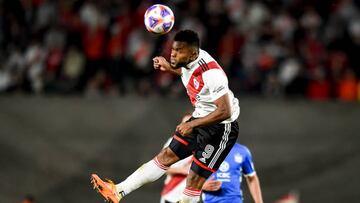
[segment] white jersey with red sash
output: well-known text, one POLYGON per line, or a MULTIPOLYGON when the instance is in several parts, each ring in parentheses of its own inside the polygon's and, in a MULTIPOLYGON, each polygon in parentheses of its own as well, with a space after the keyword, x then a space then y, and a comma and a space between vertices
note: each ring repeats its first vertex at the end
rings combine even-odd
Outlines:
POLYGON ((228 86, 228 80, 226 74, 217 62, 205 51, 200 49, 198 58, 181 69, 182 73, 181 78, 191 102, 195 109, 192 115, 195 118, 203 117, 213 112, 217 107, 213 102, 222 96, 228 94, 231 105, 232 114, 230 118, 221 123, 227 123, 235 121, 238 118, 240 111, 239 103, 237 98, 235 98, 232 92, 228 86))

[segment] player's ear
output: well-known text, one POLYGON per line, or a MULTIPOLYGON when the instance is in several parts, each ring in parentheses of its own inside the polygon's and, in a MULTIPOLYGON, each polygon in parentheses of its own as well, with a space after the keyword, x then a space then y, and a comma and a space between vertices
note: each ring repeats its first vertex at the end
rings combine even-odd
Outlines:
POLYGON ((191 60, 195 60, 196 59, 198 55, 198 51, 195 47, 191 47, 191 58, 190 56, 191 60))

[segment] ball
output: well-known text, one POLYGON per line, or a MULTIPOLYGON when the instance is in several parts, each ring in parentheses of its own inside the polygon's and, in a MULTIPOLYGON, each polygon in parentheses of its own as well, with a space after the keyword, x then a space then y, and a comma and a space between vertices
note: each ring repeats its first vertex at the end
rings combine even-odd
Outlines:
POLYGON ((169 32, 172 28, 174 24, 175 20, 175 18, 172 10, 168 7, 164 5, 160 4, 157 4, 150 6, 146 11, 144 15, 144 23, 147 30, 152 33, 160 34, 164 34, 169 32))

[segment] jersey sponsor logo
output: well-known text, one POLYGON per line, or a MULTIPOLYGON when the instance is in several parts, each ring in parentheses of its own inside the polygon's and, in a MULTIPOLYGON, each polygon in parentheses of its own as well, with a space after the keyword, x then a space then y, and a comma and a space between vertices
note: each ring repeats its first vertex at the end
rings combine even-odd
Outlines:
POLYGON ((219 168, 217 174, 216 172, 216 176, 217 180, 224 182, 230 182, 231 177, 231 173, 229 172, 230 170, 230 165, 226 160, 224 161, 223 161, 219 168))
POLYGON ((227 173, 219 172, 221 173, 217 173, 217 177, 218 181, 220 179, 230 179, 231 177, 231 176, 230 172, 225 172, 227 173))
POLYGON ((223 161, 219 168, 219 169, 221 172, 225 172, 229 170, 230 166, 228 162, 227 161, 223 161))
POLYGON ((217 89, 213 90, 213 93, 218 93, 224 89, 226 87, 223 86, 218 87, 217 89))

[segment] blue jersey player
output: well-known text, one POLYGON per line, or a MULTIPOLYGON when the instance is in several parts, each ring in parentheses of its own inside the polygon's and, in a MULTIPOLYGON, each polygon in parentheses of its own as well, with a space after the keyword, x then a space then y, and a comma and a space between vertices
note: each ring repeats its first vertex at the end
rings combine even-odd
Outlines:
POLYGON ((210 176, 208 181, 205 184, 203 188, 203 199, 204 203, 242 203, 243 199, 242 192, 240 187, 242 180, 243 175, 247 182, 248 187, 252 197, 255 203, 263 203, 259 180, 256 174, 251 154, 249 150, 246 146, 236 143, 233 147, 230 152, 217 171, 210 176), (214 190, 214 186, 216 191, 207 191, 206 187, 207 188, 212 188, 209 190, 214 190))

